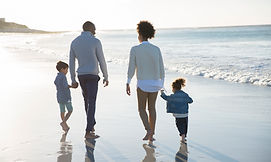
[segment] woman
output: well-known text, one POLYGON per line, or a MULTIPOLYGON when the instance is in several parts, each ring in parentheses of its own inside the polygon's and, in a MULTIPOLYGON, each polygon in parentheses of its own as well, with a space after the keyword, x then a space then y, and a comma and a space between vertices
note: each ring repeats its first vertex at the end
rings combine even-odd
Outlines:
POLYGON ((137 25, 138 39, 140 44, 131 48, 130 53, 128 72, 128 78, 126 86, 126 92, 129 96, 131 93, 130 88, 130 84, 131 80, 136 70, 137 82, 137 89, 138 109, 140 117, 146 130, 146 134, 143 140, 148 140, 152 141, 156 140, 153 137, 155 130, 156 115, 155 104, 158 92, 163 86, 165 73, 164 68, 162 56, 159 48, 156 46, 148 42, 148 39, 154 38, 155 30, 152 24, 147 21, 141 21, 137 25), (146 104, 148 101, 148 106, 149 116, 147 115, 146 108, 146 104))

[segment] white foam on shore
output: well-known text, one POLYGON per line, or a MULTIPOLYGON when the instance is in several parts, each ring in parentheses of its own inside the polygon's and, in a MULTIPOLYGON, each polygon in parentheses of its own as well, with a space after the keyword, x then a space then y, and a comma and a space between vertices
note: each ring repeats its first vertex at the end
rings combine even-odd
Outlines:
POLYGON ((233 67, 229 66, 218 66, 208 67, 200 66, 178 65, 175 67, 167 67, 167 70, 172 71, 180 72, 181 73, 188 74, 196 76, 202 76, 206 78, 209 78, 223 80, 232 82, 243 83, 248 83, 256 85, 265 86, 271 86, 271 76, 270 71, 262 69, 264 70, 260 71, 262 70, 246 69, 237 69, 233 67))
MULTIPOLYGON (((201 76, 207 78, 222 80, 239 83, 247 83, 260 86, 267 86, 271 87, 271 71, 267 68, 270 67, 271 69, 271 63, 266 65, 256 67, 250 66, 252 67, 239 68, 235 66, 229 65, 215 65, 208 67, 207 67, 203 65, 192 64, 187 62, 178 64, 178 63, 172 65, 172 63, 167 63, 169 62, 165 61, 165 67, 166 71, 171 72, 175 72, 192 75, 195 76, 201 76)), ((120 58, 110 58, 110 57, 107 59, 109 63, 113 63, 118 65, 127 66, 128 62, 128 59, 120 58)), ((252 59, 251 64, 253 64, 253 60, 252 59)), ((265 60, 266 63, 269 60, 265 60)))

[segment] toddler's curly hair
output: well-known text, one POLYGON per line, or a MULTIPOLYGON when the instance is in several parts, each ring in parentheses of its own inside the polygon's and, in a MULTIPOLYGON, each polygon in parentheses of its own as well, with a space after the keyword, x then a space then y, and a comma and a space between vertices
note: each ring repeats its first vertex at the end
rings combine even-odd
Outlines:
POLYGON ((184 78, 179 78, 175 80, 172 84, 172 88, 177 90, 181 90, 185 85, 186 81, 184 78))

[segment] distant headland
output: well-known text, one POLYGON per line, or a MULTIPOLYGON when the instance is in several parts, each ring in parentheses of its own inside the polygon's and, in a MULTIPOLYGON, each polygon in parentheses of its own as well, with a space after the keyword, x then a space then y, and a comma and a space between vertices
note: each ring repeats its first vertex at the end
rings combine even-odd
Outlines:
POLYGON ((12 22, 7 22, 6 23, 5 18, 0 18, 0 32, 17 33, 52 33, 50 32, 39 30, 31 29, 29 28, 25 25, 19 24, 12 22))

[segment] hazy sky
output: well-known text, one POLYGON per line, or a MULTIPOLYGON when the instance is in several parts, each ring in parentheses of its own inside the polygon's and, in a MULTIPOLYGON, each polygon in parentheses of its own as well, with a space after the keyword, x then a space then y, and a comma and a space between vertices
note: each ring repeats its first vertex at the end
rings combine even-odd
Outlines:
POLYGON ((148 20, 152 22, 156 28, 187 27, 216 26, 242 25, 257 24, 271 24, 271 0, 94 0, 11 0, 0 0, 0 17, 5 17, 7 21, 12 21, 27 25, 29 28, 48 30, 81 30, 82 23, 88 20, 92 21, 98 29, 132 29, 136 28, 136 24, 141 20, 148 20))

